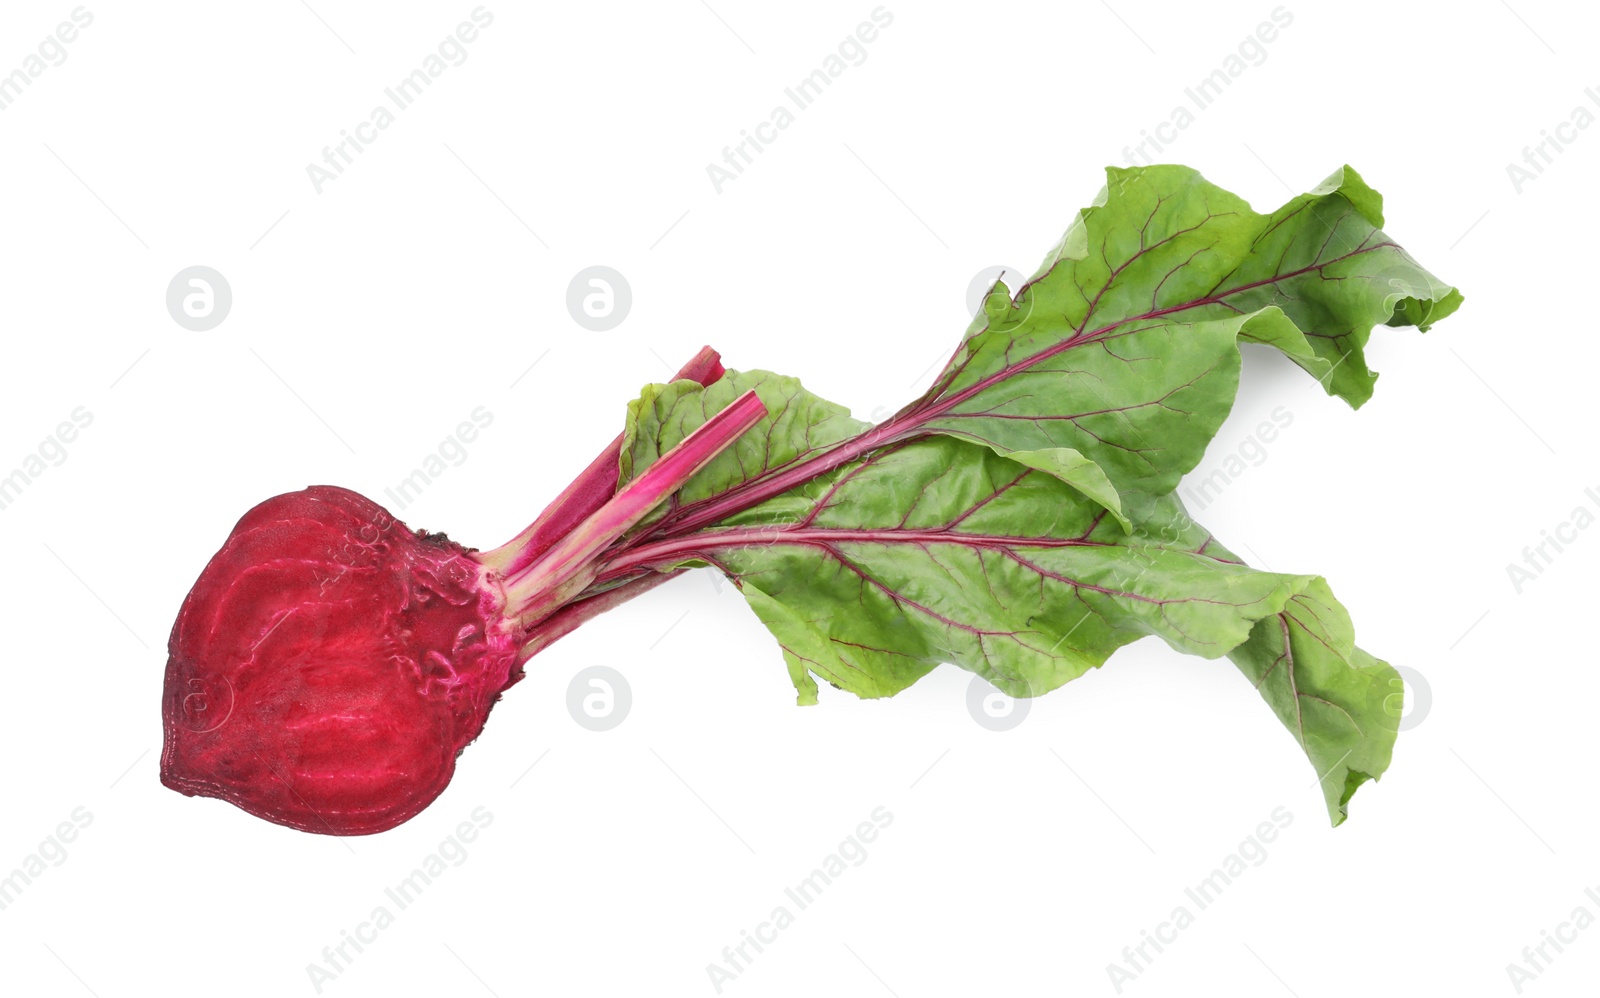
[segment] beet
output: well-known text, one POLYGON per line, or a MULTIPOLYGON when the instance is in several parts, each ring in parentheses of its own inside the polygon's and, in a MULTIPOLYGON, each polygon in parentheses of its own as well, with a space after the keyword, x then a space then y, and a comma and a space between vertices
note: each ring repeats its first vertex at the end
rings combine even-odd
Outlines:
POLYGON ((409 530, 382 507, 345 488, 318 486, 266 500, 244 515, 184 601, 172 631, 165 687, 162 781, 181 793, 222 798, 260 817, 307 831, 347 835, 380 832, 415 816, 442 792, 453 775, 456 755, 479 734, 499 693, 523 676, 517 659, 520 642, 505 614, 505 597, 492 573, 444 535, 409 530))
MULTIPOLYGON (((243 515, 184 600, 171 633, 163 699, 162 782, 185 795, 220 798, 269 821, 312 832, 353 836, 387 830, 415 816, 443 792, 453 775, 457 755, 481 733, 490 709, 504 690, 522 677, 522 663, 582 622, 670 577, 670 573, 589 593, 599 556, 768 412, 755 392, 749 390, 619 491, 619 435, 529 528, 508 544, 481 554, 438 533, 410 530, 381 506, 347 489, 320 485, 268 499, 243 515)), ((709 384, 725 374, 716 353, 706 347, 677 376, 709 384)))

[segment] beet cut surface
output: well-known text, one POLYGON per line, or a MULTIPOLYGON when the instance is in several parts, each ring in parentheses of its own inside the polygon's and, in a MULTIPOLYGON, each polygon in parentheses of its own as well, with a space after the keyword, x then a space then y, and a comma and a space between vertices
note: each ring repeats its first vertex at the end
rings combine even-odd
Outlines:
POLYGON ((385 831, 416 815, 442 792, 453 775, 456 757, 481 731, 491 707, 502 691, 521 678, 517 642, 498 580, 464 548, 440 534, 412 531, 376 503, 341 487, 318 486, 268 499, 245 514, 203 572, 180 610, 170 638, 163 708, 165 737, 160 776, 166 785, 185 794, 222 798, 261 818, 311 832, 352 836, 385 831))

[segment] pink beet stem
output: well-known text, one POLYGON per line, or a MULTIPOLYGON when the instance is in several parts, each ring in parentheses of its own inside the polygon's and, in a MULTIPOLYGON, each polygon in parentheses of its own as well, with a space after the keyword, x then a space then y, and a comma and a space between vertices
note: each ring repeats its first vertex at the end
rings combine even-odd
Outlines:
MULTIPOLYGON (((564 536, 603 506, 615 495, 619 478, 618 462, 623 436, 619 434, 594 459, 575 480, 562 491, 531 525, 510 542, 490 551, 478 553, 475 557, 490 568, 507 577, 520 573, 542 557, 564 536)), ((724 372, 718 352, 706 345, 673 376, 673 380, 692 380, 708 386, 721 378, 724 372)))
POLYGON ((746 392, 679 443, 558 542, 519 576, 512 576, 507 591, 508 611, 527 626, 545 618, 594 580, 593 562, 596 557, 688 481, 767 414, 767 409, 753 390, 746 392))

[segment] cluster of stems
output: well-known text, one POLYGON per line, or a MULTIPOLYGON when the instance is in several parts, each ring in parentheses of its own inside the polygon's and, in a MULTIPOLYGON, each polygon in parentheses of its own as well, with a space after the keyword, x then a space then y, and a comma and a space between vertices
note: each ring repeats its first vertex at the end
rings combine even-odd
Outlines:
MULTIPOLYGON (((499 578, 507 599, 506 615, 516 621, 524 637, 519 661, 524 662, 586 621, 663 583, 678 573, 647 571, 625 581, 599 580, 603 557, 617 542, 743 434, 766 416, 767 410, 754 391, 745 392, 619 490, 622 435, 618 435, 530 525, 507 544, 474 556, 499 578)), ((673 378, 710 385, 725 373, 717 352, 706 346, 673 378)))
MULTIPOLYGON (((881 447, 918 436, 925 422, 1011 373, 1023 362, 950 396, 939 397, 943 379, 924 396, 889 419, 840 444, 734 486, 709 499, 671 510, 641 530, 628 533, 725 449, 768 414, 753 390, 742 394, 619 491, 621 436, 616 437, 531 525, 510 542, 476 557, 501 579, 507 593, 507 613, 523 631, 522 662, 585 622, 679 575, 671 566, 692 553, 691 535, 881 447)), ((725 374, 717 352, 706 346, 673 377, 709 386, 725 374)))

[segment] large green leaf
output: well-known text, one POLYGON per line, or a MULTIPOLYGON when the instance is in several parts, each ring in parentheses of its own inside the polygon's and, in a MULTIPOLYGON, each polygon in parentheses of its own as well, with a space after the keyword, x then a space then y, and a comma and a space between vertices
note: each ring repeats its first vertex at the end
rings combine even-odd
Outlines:
POLYGON ((1098 463, 1120 491, 1165 495, 1193 467, 1232 406, 1240 370, 1239 339, 1272 344, 1353 406, 1368 399, 1375 376, 1366 367, 1363 349, 1374 324, 1427 326, 1457 308, 1461 295, 1421 268, 1381 230, 1381 199, 1349 168, 1267 216, 1183 166, 1108 169, 1108 184, 1092 207, 1083 210, 1042 266, 1011 301, 1005 285, 996 285, 982 315, 928 394, 895 417, 904 425, 958 435, 1007 454, 1066 447, 1098 463))
POLYGON ((1319 773, 1336 824, 1354 788, 1386 767, 1395 727, 1386 705, 1394 672, 1356 649, 1348 616, 1319 577, 1257 571, 1242 564, 1186 513, 1176 497, 1144 498, 1132 508, 1132 530, 1113 524, 1104 509, 1053 477, 961 440, 935 437, 892 446, 710 529, 635 548, 613 567, 665 571, 710 564, 729 576, 778 641, 802 704, 816 703, 819 679, 863 697, 894 696, 943 662, 960 664, 1014 697, 1043 694, 1100 665, 1120 646, 1152 634, 1179 650, 1207 658, 1231 656, 1295 736, 1319 773))

